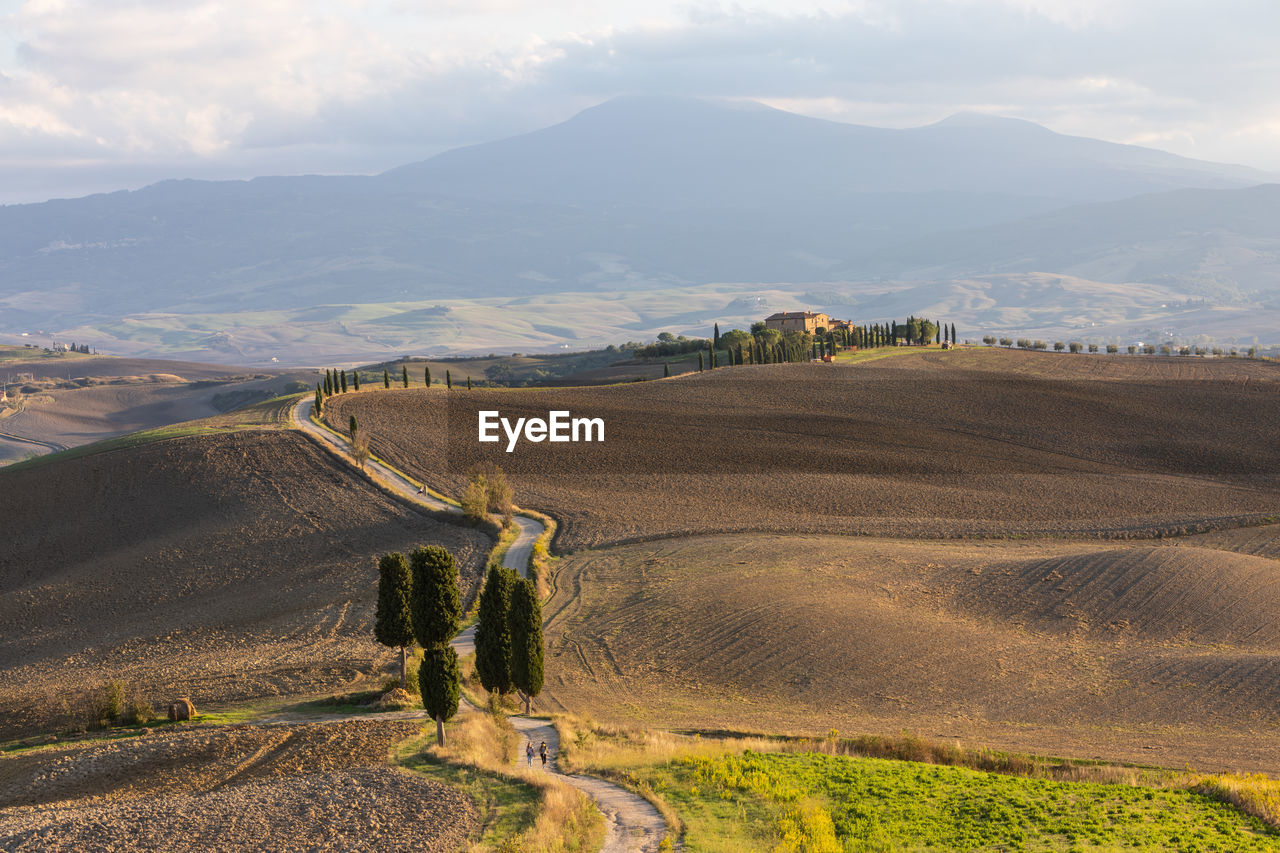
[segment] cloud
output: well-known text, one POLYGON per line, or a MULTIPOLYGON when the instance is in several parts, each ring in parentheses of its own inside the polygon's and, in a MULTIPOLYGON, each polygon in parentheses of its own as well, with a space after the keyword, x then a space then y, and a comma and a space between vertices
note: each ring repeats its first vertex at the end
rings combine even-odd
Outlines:
POLYGON ((1280 169, 1280 61, 1269 36, 1280 28, 1280 7, 1262 0, 1127 0, 848 0, 842 3, 761 1, 751 4, 489 0, 425 5, 371 0, 40 0, 0 18, 13 41, 0 55, 0 186, 24 169, 24 198, 39 193, 38 171, 52 188, 97 168, 100 176, 242 175, 276 171, 374 171, 450 147, 537 128, 617 93, 676 93, 763 100, 777 106, 840 120, 901 125, 926 123, 965 108, 1035 119, 1064 132, 1165 146, 1182 153, 1280 169))

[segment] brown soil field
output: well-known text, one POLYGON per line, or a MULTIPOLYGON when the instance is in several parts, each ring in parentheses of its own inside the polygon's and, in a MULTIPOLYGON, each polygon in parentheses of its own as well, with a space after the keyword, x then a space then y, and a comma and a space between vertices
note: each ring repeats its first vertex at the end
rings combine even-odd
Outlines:
POLYGON ((1108 381, 1200 381, 1238 383, 1257 382, 1280 383, 1280 365, 1274 361, 1240 358, 1127 355, 1098 353, 1062 353, 1042 351, 1026 351, 1000 347, 967 347, 952 351, 916 351, 905 357, 898 357, 879 363, 882 367, 912 370, 920 369, 922 362, 943 370, 978 371, 1037 378, 1108 381))
POLYGON ((370 434, 374 453, 446 493, 459 494, 467 468, 483 458, 503 466, 513 483, 517 502, 548 513, 561 522, 555 546, 561 552, 639 539, 713 532, 821 532, 911 537, 1060 536, 1137 537, 1234 526, 1276 515, 1280 504, 1280 364, 1223 359, 1102 358, 981 350, 896 356, 863 364, 747 366, 658 381, 604 387, 501 390, 375 390, 333 398, 325 411, 330 423, 344 429, 352 413, 370 434), (545 416, 550 409, 605 419, 606 441, 599 444, 520 443, 511 454, 500 444, 478 444, 476 412, 496 408, 504 417, 545 416), (1104 380, 1052 373, 1052 367, 1107 361, 1119 364, 1104 380), (1201 379, 1167 378, 1162 371, 1189 360, 1201 379))
POLYGON ((393 850, 452 851, 460 848, 480 822, 473 802, 461 792, 386 766, 391 745, 420 732, 419 724, 405 722, 346 721, 337 723, 270 726, 203 727, 151 732, 144 736, 0 756, 0 849, 17 850, 393 850))
POLYGON ((0 516, 5 519, 5 543, 0 558, 0 739, 65 723, 64 700, 74 704, 76 688, 122 679, 159 707, 180 695, 190 695, 199 709, 258 697, 340 691, 390 664, 392 654, 372 640, 379 554, 433 543, 447 546, 459 559, 465 594, 473 590, 491 542, 481 532, 440 522, 387 495, 301 435, 291 431, 249 431, 172 439, 0 473, 0 516))
MULTIPOLYGON (((303 370, 275 373, 256 373, 225 366, 158 360, 80 356, 76 358, 50 358, 31 362, 11 361, 0 364, 0 379, 7 382, 29 374, 34 376, 11 385, 17 396, 0 408, 0 432, 62 448, 75 447, 107 438, 213 416, 244 405, 313 385, 318 372, 303 370)), ((35 445, 0 439, 0 464, 48 451, 35 445)))
POLYGON ((1280 760, 1280 624, 1280 561, 1190 545, 1040 541, 1012 542, 916 542, 826 536, 722 535, 618 546, 575 554, 559 562, 547 606, 548 680, 542 707, 589 714, 603 721, 698 729, 820 734, 834 728, 847 733, 910 731, 920 736, 1019 751, 1213 770, 1274 771, 1280 760))

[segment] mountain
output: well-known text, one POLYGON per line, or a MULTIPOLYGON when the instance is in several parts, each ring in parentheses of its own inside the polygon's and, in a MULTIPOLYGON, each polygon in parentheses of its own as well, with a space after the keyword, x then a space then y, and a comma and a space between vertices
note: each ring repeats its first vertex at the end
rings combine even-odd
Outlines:
POLYGON ((1209 296, 1233 294, 1239 298, 1257 290, 1273 298, 1280 297, 1280 183, 1238 189, 1220 190, 1188 189, 1144 195, 1119 201, 1076 206, 1011 222, 946 232, 884 248, 851 260, 849 270, 904 279, 949 279, 977 275, 1044 270, 1106 282, 1149 282, 1179 285, 1191 291, 1210 289, 1209 296))
MULTIPOLYGON (((957 259, 984 263, 967 237, 948 238, 957 229, 1016 229, 1074 207, 1187 188, 1225 192, 1269 181, 1273 176, 1240 167, 1199 162, 1144 148, 1065 136, 1024 121, 964 114, 918 129, 871 128, 804 117, 756 104, 673 98, 619 97, 538 132, 456 150, 376 176, 263 178, 247 181, 167 181, 138 190, 0 208, 0 332, 53 329, 122 327, 120 319, 146 316, 223 341, 231 324, 282 324, 286 313, 319 305, 410 303, 590 291, 629 293, 712 282, 810 282, 920 268, 941 269, 957 259)), ((134 339, 133 353, 154 352, 154 337, 134 339)))

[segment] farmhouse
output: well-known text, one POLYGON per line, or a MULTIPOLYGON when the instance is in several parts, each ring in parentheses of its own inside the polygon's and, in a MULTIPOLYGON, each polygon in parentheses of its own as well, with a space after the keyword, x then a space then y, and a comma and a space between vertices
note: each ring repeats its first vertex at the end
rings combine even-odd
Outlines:
POLYGON ((851 325, 850 321, 837 320, 824 313, 804 311, 802 312, 779 312, 769 316, 764 319, 766 328, 775 329, 784 333, 794 331, 813 333, 818 329, 829 331, 837 329, 848 329, 851 325))

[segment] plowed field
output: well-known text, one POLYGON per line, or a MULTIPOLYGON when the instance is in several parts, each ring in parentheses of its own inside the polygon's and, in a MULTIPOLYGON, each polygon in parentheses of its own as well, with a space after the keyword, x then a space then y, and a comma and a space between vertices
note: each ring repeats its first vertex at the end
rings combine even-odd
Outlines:
POLYGON ((362 721, 327 724, 206 728, 165 732, 110 742, 53 748, 0 758, 0 847, 6 850, 295 850, 299 849, 457 851, 478 824, 475 806, 466 794, 385 766, 391 745, 419 732, 418 724, 362 721))
POLYGON ((548 703, 605 719, 666 726, 765 731, 913 733, 1025 751, 1218 769, 1273 771, 1280 761, 1280 626, 1280 561, 1192 546, 1054 542, 918 543, 816 536, 717 536, 604 548, 564 558, 553 578, 555 591, 548 605, 548 703))
POLYGON ((1076 535, 1120 538, 1230 526, 1280 512, 1280 367, 1260 361, 1100 357, 1025 352, 964 351, 893 357, 860 365, 793 365, 732 368, 669 380, 604 387, 496 391, 392 390, 343 395, 329 402, 326 418, 344 429, 353 413, 371 436, 375 453, 447 493, 459 493, 466 468, 481 458, 500 463, 514 482, 517 502, 548 512, 563 523, 555 546, 562 551, 630 540, 713 531, 834 532, 912 537, 1076 535), (519 443, 513 451, 476 441, 479 409, 496 409, 505 417, 546 417, 549 409, 605 419, 604 444, 519 443), (1175 367, 1194 376, 1166 375, 1175 367))
POLYGON ((340 691, 390 661, 390 653, 372 640, 378 554, 437 542, 451 549, 460 561, 465 593, 473 588, 490 542, 482 533, 438 522, 390 498, 296 432, 276 431, 233 433, 173 439, 0 474, 0 516, 5 519, 5 541, 0 560, 0 737, 64 724, 80 689, 112 678, 129 682, 159 707, 180 695, 190 695, 198 707, 257 697, 340 691))

